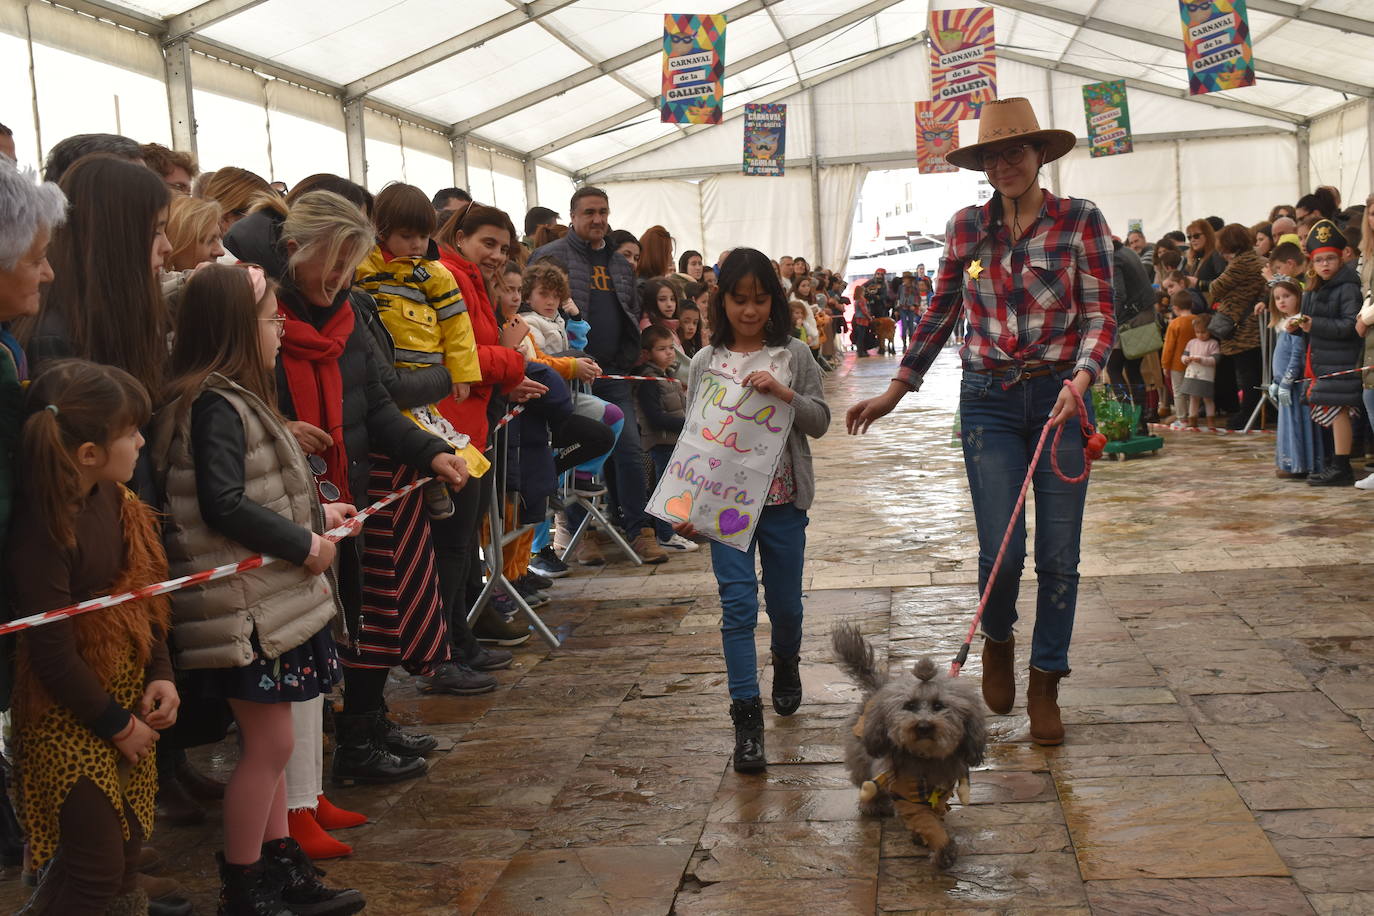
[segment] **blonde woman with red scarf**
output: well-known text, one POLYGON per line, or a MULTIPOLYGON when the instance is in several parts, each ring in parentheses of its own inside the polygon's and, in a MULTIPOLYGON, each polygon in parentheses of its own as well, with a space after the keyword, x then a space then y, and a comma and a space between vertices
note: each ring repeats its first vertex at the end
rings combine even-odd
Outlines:
MULTIPOLYGON (((292 203, 286 216, 270 209, 260 209, 234 225, 224 244, 240 260, 259 264, 279 283, 278 304, 286 325, 276 374, 279 407, 291 430, 312 460, 318 484, 331 500, 365 506, 371 472, 370 454, 377 453, 460 488, 467 482, 467 465, 445 442, 419 428, 398 410, 380 379, 382 369, 369 326, 378 320, 366 296, 351 297, 349 289, 356 267, 374 242, 374 229, 359 207, 331 191, 310 191, 292 203)), ((422 775, 426 766, 418 754, 402 757, 394 752, 425 744, 426 736, 405 734, 386 722, 382 694, 389 668, 348 665, 347 658, 355 650, 363 608, 361 544, 355 538, 340 543, 338 580, 350 637, 339 646, 345 661, 345 713, 335 717, 337 741, 331 775, 336 784, 397 781, 422 775)))

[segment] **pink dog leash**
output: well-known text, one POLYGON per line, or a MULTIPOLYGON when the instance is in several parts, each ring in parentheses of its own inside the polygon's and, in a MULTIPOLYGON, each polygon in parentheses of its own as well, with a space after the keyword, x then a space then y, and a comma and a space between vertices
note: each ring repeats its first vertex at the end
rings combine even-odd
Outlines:
MULTIPOLYGON (((1050 428, 1047 424, 1043 430, 1022 485, 998 553, 966 637, 951 665, 950 676, 957 677, 968 658, 972 641, 978 630, 989 598, 1008 549, 1016 524, 1024 510, 1025 501, 1044 448, 1049 436, 1050 428)), ((1060 469, 1057 458, 1058 448, 1066 423, 1055 428, 1054 442, 1051 454, 1051 467, 1056 476, 1065 483, 1080 483, 1089 477, 1092 462, 1101 457, 1107 440, 1088 420, 1084 399, 1069 379, 1063 383, 1070 389, 1077 404, 1079 423, 1084 439, 1084 470, 1075 477, 1069 477, 1060 469)))

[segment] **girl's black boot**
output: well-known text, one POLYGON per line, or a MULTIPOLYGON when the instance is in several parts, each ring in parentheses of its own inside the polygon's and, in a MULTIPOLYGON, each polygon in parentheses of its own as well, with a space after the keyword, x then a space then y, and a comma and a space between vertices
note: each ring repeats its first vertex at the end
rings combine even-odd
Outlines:
POLYGON ((221 881, 221 889, 217 912, 218 916, 293 916, 292 910, 287 907, 281 896, 282 885, 268 874, 266 861, 261 858, 255 863, 247 866, 230 864, 225 861, 222 853, 216 853, 221 881))
POLYGON ((772 654, 773 672, 772 707, 778 716, 789 716, 796 712, 802 700, 802 684, 799 671, 800 655, 786 659, 775 652, 772 654))
POLYGON ((262 854, 269 873, 280 886, 282 898, 291 913, 301 916, 347 916, 363 909, 366 903, 361 893, 354 889, 337 889, 326 886, 320 879, 324 872, 316 867, 294 839, 287 837, 262 844, 262 854))
POLYGON ((730 711, 735 730, 735 747, 733 757, 733 767, 738 772, 757 772, 763 770, 766 765, 764 742, 764 728, 761 697, 732 700, 730 711))

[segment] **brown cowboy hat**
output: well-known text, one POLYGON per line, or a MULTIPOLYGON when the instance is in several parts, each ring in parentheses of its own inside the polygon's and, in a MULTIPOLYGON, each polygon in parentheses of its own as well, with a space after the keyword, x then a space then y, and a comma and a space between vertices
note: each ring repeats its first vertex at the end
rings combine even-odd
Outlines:
POLYGON ((948 163, 959 168, 982 171, 981 157, 985 148, 1014 139, 1039 144, 1043 150, 1045 163, 1061 158, 1075 147, 1077 139, 1072 132, 1054 129, 1042 129, 1027 98, 1014 97, 984 103, 979 117, 978 142, 952 150, 945 158, 948 163))

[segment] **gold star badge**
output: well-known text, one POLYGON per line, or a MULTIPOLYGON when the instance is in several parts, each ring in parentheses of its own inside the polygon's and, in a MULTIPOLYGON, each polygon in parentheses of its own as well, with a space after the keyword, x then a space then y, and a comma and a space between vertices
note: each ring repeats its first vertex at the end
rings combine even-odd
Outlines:
POLYGON ((974 259, 967 268, 967 272, 971 279, 978 280, 984 269, 980 259, 974 259))

